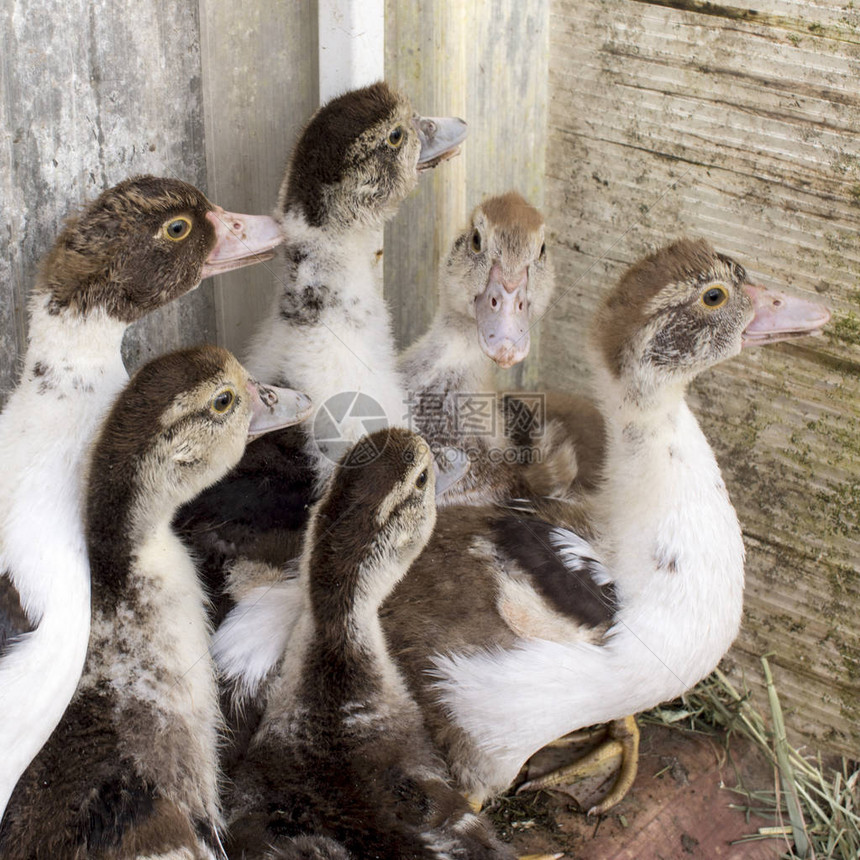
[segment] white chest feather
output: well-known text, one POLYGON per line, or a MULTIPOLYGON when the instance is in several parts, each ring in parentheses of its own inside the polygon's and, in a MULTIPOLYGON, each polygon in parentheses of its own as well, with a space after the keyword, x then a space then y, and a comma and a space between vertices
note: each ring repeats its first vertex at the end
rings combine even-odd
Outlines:
MULTIPOLYGON (((245 365, 262 381, 284 382, 310 395, 318 411, 307 424, 310 435, 329 438, 332 430, 338 439, 350 443, 380 426, 380 418, 390 426, 404 424, 406 412, 405 396, 396 365, 396 357, 387 308, 378 291, 370 258, 376 243, 374 236, 331 236, 290 216, 285 219, 287 275, 269 316, 252 341, 245 365), (321 407, 325 410, 324 425, 317 420, 321 407)), ((310 453, 318 457, 320 468, 327 473, 333 465, 311 441, 310 453)))
POLYGON ((712 454, 692 414, 683 403, 671 423, 659 429, 623 424, 610 433, 607 486, 603 499, 603 556, 616 582, 621 609, 604 645, 550 642, 543 639, 524 639, 516 649, 474 656, 447 655, 437 658, 441 695, 460 726, 470 734, 478 749, 478 777, 493 789, 507 785, 525 759, 543 745, 569 731, 646 709, 683 692, 712 670, 736 635, 741 613, 744 553, 739 526, 712 454))
POLYGON ((3 703, 0 725, 0 813, 21 773, 54 729, 75 690, 86 652, 90 617, 90 582, 82 519, 87 453, 104 416, 127 379, 119 351, 124 325, 104 319, 74 323, 33 310, 32 336, 22 381, 0 417, 0 574, 9 576, 29 617, 39 625, 0 660, 0 699, 3 703))

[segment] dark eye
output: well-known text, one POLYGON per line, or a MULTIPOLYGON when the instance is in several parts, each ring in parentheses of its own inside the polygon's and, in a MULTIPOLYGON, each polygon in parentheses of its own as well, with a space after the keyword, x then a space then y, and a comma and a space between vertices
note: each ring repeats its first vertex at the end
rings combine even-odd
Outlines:
POLYGON ((709 308, 717 308, 723 305, 728 300, 728 292, 723 286, 712 286, 705 291, 701 297, 702 303, 709 308))
POLYGON ((165 237, 172 241, 181 241, 189 235, 192 227, 192 223, 190 219, 184 216, 167 221, 162 227, 162 232, 165 237))
POLYGON ((389 133, 387 140, 388 145, 392 148, 399 148, 403 141, 404 137, 404 130, 402 126, 398 126, 389 133))
POLYGON ((481 235, 477 229, 472 233, 471 244, 472 250, 477 253, 481 252, 482 244, 481 235))
POLYGON ((419 489, 423 489, 427 483, 428 477, 428 471, 425 469, 420 473, 415 482, 415 486, 419 489))
POLYGON ((210 407, 215 414, 224 414, 233 406, 235 399, 234 392, 230 389, 224 389, 213 397, 210 407))
POLYGON ((545 257, 546 253, 546 247, 545 243, 543 243, 540 248, 539 257, 541 258, 545 257))

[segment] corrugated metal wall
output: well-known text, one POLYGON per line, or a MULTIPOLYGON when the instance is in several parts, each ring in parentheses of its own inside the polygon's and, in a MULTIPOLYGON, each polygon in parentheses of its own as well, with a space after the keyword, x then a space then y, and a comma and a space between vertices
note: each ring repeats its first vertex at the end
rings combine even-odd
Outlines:
POLYGON ((704 375, 693 391, 694 406, 715 449, 744 528, 748 557, 744 625, 731 658, 751 683, 761 683, 757 656, 773 650, 771 662, 791 727, 812 737, 809 746, 856 754, 860 746, 860 642, 857 619, 860 608, 860 318, 860 14, 850 3, 771 0, 770 13, 750 12, 747 3, 658 2, 557 0, 552 7, 546 206, 556 232, 555 255, 562 295, 543 328, 542 382, 552 388, 565 388, 584 366, 581 345, 587 320, 603 288, 616 280, 628 262, 685 232, 705 236, 771 285, 822 298, 836 313, 827 335, 754 350, 704 375))
MULTIPOLYGON (((420 334, 435 309, 435 263, 480 197, 515 186, 546 211, 559 278, 559 301, 540 327, 540 351, 509 382, 576 390, 582 375, 582 334, 597 297, 630 260, 682 232, 703 234, 771 282, 824 295, 838 313, 829 338, 785 344, 743 357, 706 376, 694 391, 695 405, 717 450, 745 528, 750 559, 745 628, 734 657, 738 667, 755 666, 755 655, 776 649, 777 678, 793 725, 830 749, 858 749, 860 558, 857 541, 860 459, 857 446, 860 310, 860 190, 858 14, 850 4, 773 0, 766 15, 733 3, 554 0, 497 0, 426 4, 387 0, 386 74, 426 114, 457 113, 470 121, 470 135, 462 156, 425 178, 386 233, 386 289, 401 344, 420 334)), ((251 212, 270 211, 291 144, 316 104, 316 4, 258 0, 233 7, 211 0, 169 7, 118 0, 4 0, 0 140, 0 394, 13 385, 25 336, 25 299, 38 260, 76 204, 134 172, 170 174, 194 182, 224 207, 251 212)), ((126 342, 130 365, 179 344, 216 339, 238 352, 269 304, 275 273, 260 266, 227 275, 136 326, 126 342)))

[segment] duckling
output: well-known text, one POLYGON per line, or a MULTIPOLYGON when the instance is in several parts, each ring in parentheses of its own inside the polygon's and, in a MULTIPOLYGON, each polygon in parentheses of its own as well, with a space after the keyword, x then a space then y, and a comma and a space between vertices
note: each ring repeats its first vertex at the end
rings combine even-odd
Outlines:
POLYGON ((334 98, 313 115, 296 146, 279 193, 275 215, 285 238, 283 277, 270 314, 252 340, 246 363, 255 374, 306 390, 320 411, 307 430, 275 434, 251 446, 239 467, 226 479, 180 512, 176 526, 204 560, 204 575, 218 601, 215 618, 219 621, 237 596, 232 570, 238 557, 270 562, 277 566, 298 555, 309 509, 340 456, 364 433, 381 426, 403 424, 407 411, 405 391, 397 367, 388 311, 375 286, 374 266, 381 227, 418 182, 419 173, 455 154, 467 131, 464 121, 454 118, 425 118, 415 115, 408 99, 381 82, 334 98))
POLYGON ((247 365, 263 378, 285 378, 308 392, 319 408, 328 410, 314 424, 316 439, 306 444, 320 487, 344 450, 370 428, 404 423, 405 395, 397 369, 388 312, 374 284, 373 265, 379 241, 378 232, 417 183, 420 168, 452 154, 465 136, 465 123, 457 118, 427 119, 415 116, 408 99, 381 82, 333 99, 313 116, 297 145, 279 195, 276 213, 284 235, 286 269, 270 315, 252 340, 247 365), (326 441, 323 425, 335 435, 326 441), (327 401, 339 394, 345 403, 327 401))
POLYGON ((265 715, 246 756, 232 777, 231 855, 247 857, 308 856, 304 854, 265 852, 290 848, 295 839, 313 836, 334 840, 355 857, 436 858, 501 858, 514 856, 494 838, 488 826, 446 782, 446 774, 424 734, 421 715, 387 649, 378 616, 378 607, 428 542, 435 520, 433 459, 425 440, 409 431, 393 427, 362 438, 338 467, 322 500, 314 508, 301 559, 304 613, 294 632, 281 670, 270 691, 265 715))
POLYGON ((399 367, 409 389, 411 426, 426 438, 434 450, 439 446, 455 446, 468 454, 473 464, 466 479, 455 484, 440 503, 484 503, 503 500, 520 492, 522 466, 507 454, 514 453, 513 443, 506 433, 492 372, 493 362, 507 369, 527 357, 530 344, 529 321, 540 317, 548 306, 553 290, 553 271, 547 259, 543 216, 518 193, 513 191, 485 200, 473 211, 469 227, 456 238, 439 278, 439 308, 429 331, 400 357, 399 367))
POLYGON ((92 579, 92 622, 88 654, 78 688, 61 722, 14 789, 0 832, 0 853, 9 860, 39 857, 129 858, 159 856, 207 858, 219 857, 218 746, 220 716, 215 675, 208 654, 209 631, 204 594, 191 558, 169 525, 176 507, 227 472, 240 458, 248 438, 302 420, 310 411, 310 400, 294 391, 265 387, 254 381, 227 350, 208 345, 171 354, 150 362, 137 372, 112 409, 94 446, 86 505, 86 535, 92 579))
POLYGON ((30 300, 29 342, 21 380, 0 417, 0 572, 0 749, 0 817, 17 779, 56 725, 74 691, 84 661, 90 618, 89 575, 81 517, 81 502, 86 452, 101 420, 128 378, 119 351, 128 324, 196 287, 203 277, 270 257, 281 236, 272 218, 229 213, 209 202, 196 188, 178 180, 139 176, 107 190, 67 224, 44 261, 30 300))
MULTIPOLYGON (((591 332, 596 399, 605 423, 606 452, 602 479, 590 505, 543 504, 544 519, 489 507, 454 506, 440 510, 433 538, 381 609, 382 625, 391 650, 458 785, 478 803, 509 785, 529 755, 565 733, 601 722, 621 721, 633 735, 620 745, 630 759, 608 799, 591 811, 602 812, 623 795, 635 770, 636 739, 630 715, 680 694, 713 669, 736 636, 742 605, 744 551, 740 528, 712 452, 684 398, 686 386, 699 373, 750 345, 816 332, 830 317, 822 307, 751 285, 743 268, 701 240, 680 240, 633 266, 604 300, 591 332), (462 582, 469 582, 468 600, 463 599, 462 582)), ((265 668, 226 648, 218 659, 252 694, 265 676, 265 668)), ((298 612, 294 580, 269 590, 266 600, 298 612)), ((245 608, 242 602, 223 624, 225 634, 234 629, 245 608)))

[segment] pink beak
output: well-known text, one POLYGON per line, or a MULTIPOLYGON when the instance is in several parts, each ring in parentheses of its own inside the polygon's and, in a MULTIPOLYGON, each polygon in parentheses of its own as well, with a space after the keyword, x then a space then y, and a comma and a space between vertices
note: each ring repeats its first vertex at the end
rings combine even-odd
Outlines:
POLYGON ((755 315, 743 332, 742 343, 744 347, 770 343, 816 333, 829 321, 831 314, 827 308, 817 303, 767 289, 757 285, 747 284, 744 288, 752 302, 755 315))
POLYGON ((311 400, 303 393, 288 389, 264 385, 253 380, 249 380, 247 387, 251 402, 252 417, 248 431, 248 442, 271 431, 283 428, 301 422, 311 414, 313 407, 311 400))
POLYGON ((504 368, 508 368, 521 361, 527 356, 530 348, 528 288, 528 267, 511 275, 505 275, 499 263, 494 263, 485 289, 475 300, 479 343, 486 354, 504 368))
POLYGON ((203 278, 270 259, 274 256, 273 250, 284 240, 278 224, 269 216, 257 216, 227 212, 219 206, 207 212, 206 217, 215 229, 216 243, 204 264, 201 277, 203 278))

